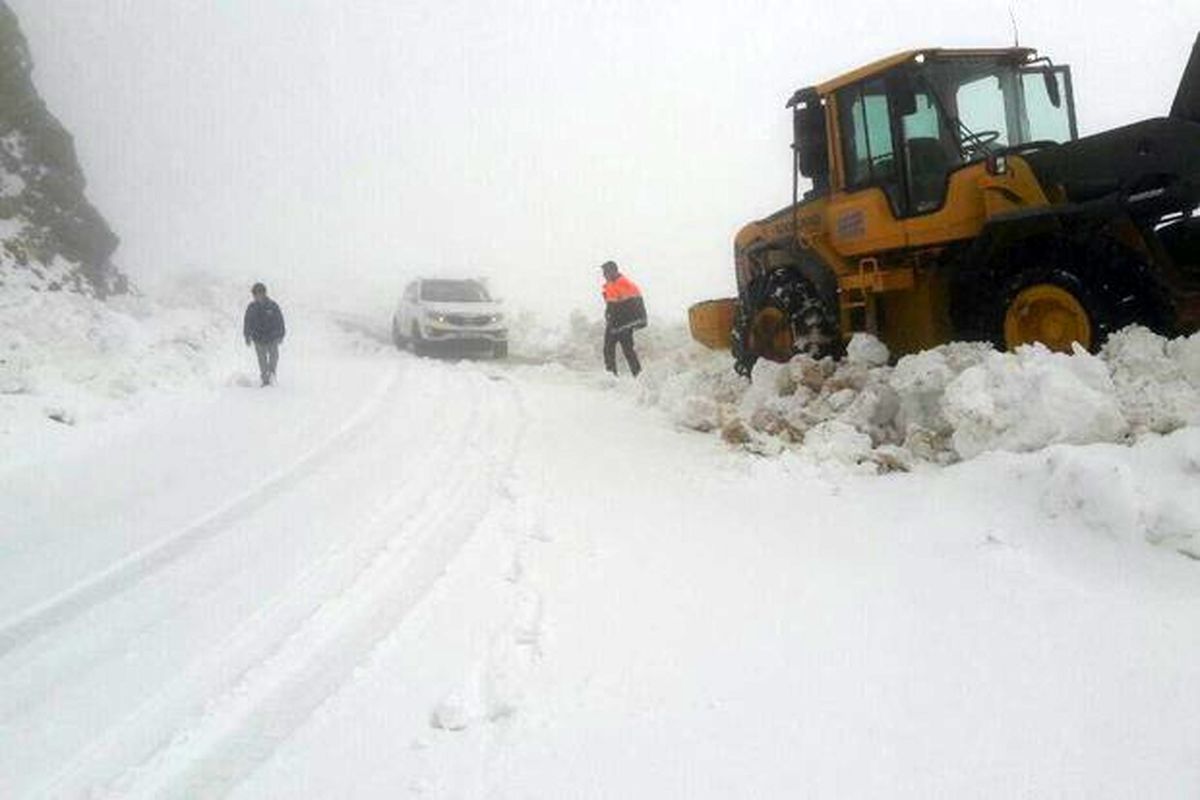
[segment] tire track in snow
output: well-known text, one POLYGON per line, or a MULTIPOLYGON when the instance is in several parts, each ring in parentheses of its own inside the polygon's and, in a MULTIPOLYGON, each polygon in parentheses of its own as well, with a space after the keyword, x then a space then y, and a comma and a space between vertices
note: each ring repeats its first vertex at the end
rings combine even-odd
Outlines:
POLYGON ((333 433, 313 448, 254 487, 154 543, 131 554, 49 599, 17 614, 0 624, 0 658, 74 618, 89 608, 119 594, 146 577, 176 561, 206 541, 215 537, 240 518, 262 506, 292 485, 310 475, 341 449, 341 445, 366 425, 383 406, 383 402, 396 384, 399 376, 399 365, 395 365, 363 405, 333 433))
MULTIPOLYGON (((79 794, 114 777, 130 765, 141 762, 169 744, 182 722, 202 716, 208 704, 222 696, 275 651, 318 610, 327 593, 336 593, 342 583, 349 584, 364 561, 392 542, 378 524, 386 519, 386 509, 405 503, 416 492, 415 502, 430 489, 431 480, 415 480, 407 487, 403 469, 385 483, 404 487, 393 497, 376 504, 361 526, 365 533, 346 538, 339 537, 277 594, 236 625, 224 639, 215 642, 198 661, 186 663, 178 676, 156 685, 98 738, 70 756, 52 780, 57 789, 41 789, 44 794, 79 794), (372 537, 372 527, 383 535, 372 537), (63 786, 76 786, 72 793, 63 786)), ((429 440, 448 444, 447 459, 460 449, 457 434, 464 440, 476 410, 472 407, 469 414, 426 414, 432 424, 403 429, 400 438, 388 437, 387 446, 422 452, 429 440)), ((421 372, 417 377, 422 388, 445 391, 437 381, 439 374, 421 372)), ((294 486, 297 492, 312 488, 320 493, 319 481, 327 474, 323 471, 294 486)), ((378 438, 379 427, 371 427, 349 444, 378 438)), ((430 471, 432 481, 450 463, 435 460, 430 471)), ((129 632, 119 632, 113 637, 119 649, 129 632)), ((104 653, 88 652, 88 659, 105 657, 104 653)), ((42 668, 36 662, 26 667, 30 673, 42 668)), ((375 462, 377 456, 367 453, 366 461, 375 462)), ((203 596, 190 600, 203 605, 203 596)), ((381 424, 391 424, 391 420, 380 418, 381 424)))
MULTIPOLYGON (((42 637, 36 644, 5 656, 0 654, 4 683, 12 691, 0 692, 0 726, 32 713, 61 687, 86 679, 89 673, 119 657, 129 644, 170 622, 172 614, 203 599, 190 598, 179 591, 176 603, 157 602, 148 607, 154 610, 153 616, 133 618, 121 613, 117 603, 136 603, 134 586, 124 595, 114 595, 80 612, 73 620, 65 621, 58 631, 70 631, 69 624, 86 625, 90 616, 103 615, 91 628, 87 647, 65 654, 53 652, 57 643, 70 647, 76 642, 68 635, 60 642, 58 637, 42 637)), ((376 433, 373 427, 364 423, 339 443, 338 452, 323 458, 319 464, 273 494, 273 499, 283 499, 330 472, 331 465, 352 456, 365 438, 376 433)), ((172 582, 172 570, 188 564, 187 560, 178 559, 173 563, 143 577, 136 590, 158 583, 172 582)), ((394 442, 402 453, 427 432, 404 432, 405 439, 394 442)), ((407 387, 408 380, 399 386, 393 381, 384 400, 391 410, 396 394, 407 387)), ((348 541, 339 537, 320 560, 338 557, 335 552, 348 541)), ((232 521, 228 528, 235 529, 253 517, 256 508, 251 508, 242 519, 232 521)), ((377 517, 379 502, 366 514, 367 519, 377 517)), ((191 556, 194 560, 207 550, 192 550, 191 556)), ((383 421, 377 411, 370 419, 383 421)), ((209 537, 210 547, 218 540, 209 537)), ((237 565, 231 571, 238 571, 244 565, 237 565)), ((258 505, 271 509, 265 501, 258 505)), ((210 591, 222 591, 218 586, 210 591)))
MULTIPOLYGON (((504 431, 495 423, 513 419, 511 411, 485 401, 487 413, 471 444, 477 460, 458 482, 441 486, 416 514, 405 518, 400 526, 416 538, 406 549, 388 552, 364 571, 354 586, 321 609, 303 635, 288 642, 289 647, 265 665, 259 680, 234 692, 231 705, 208 715, 201 726, 183 736, 182 746, 167 752, 147 784, 135 785, 135 794, 188 797, 224 794, 260 764, 327 699, 335 694, 378 643, 384 640, 426 596, 494 504, 502 476, 510 468, 519 429, 504 431), (501 452, 479 452, 480 445, 502 433, 506 442, 501 452), (204 755, 193 758, 196 749, 204 755)), ((511 405, 512 385, 504 387, 511 405)))
POLYGON ((513 426, 521 411, 515 388, 505 380, 505 403, 495 403, 494 392, 473 392, 472 418, 462 439, 449 448, 440 426, 432 426, 431 451, 440 455, 411 490, 400 492, 379 511, 372 526, 382 532, 356 554, 346 554, 356 569, 332 581, 327 573, 338 565, 327 563, 234 633, 217 654, 194 667, 69 765, 43 791, 54 794, 85 792, 115 778, 108 788, 122 795, 210 795, 224 793, 255 768, 353 674, 355 667, 390 633, 425 596, 492 506, 497 486, 513 458, 523 421, 513 426))

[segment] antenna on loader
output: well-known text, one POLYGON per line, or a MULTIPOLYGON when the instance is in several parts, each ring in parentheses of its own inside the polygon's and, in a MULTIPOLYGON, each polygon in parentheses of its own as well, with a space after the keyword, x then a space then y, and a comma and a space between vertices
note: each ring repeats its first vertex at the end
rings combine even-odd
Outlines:
POLYGON ((1014 6, 1011 2, 1008 7, 1009 15, 1014 37, 1014 47, 1019 47, 1019 32, 1018 25, 1014 9, 1014 6))

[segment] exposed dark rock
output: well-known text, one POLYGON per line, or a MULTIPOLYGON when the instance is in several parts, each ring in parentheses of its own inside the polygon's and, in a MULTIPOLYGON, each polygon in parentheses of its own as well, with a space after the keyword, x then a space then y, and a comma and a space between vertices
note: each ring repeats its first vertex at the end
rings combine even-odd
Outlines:
POLYGON ((0 0, 0 283, 19 269, 60 284, 61 288, 94 293, 99 296, 127 290, 127 282, 110 261, 119 241, 103 218, 84 196, 86 183, 77 158, 72 137, 46 107, 32 81, 33 60, 15 14, 4 1, 0 0))

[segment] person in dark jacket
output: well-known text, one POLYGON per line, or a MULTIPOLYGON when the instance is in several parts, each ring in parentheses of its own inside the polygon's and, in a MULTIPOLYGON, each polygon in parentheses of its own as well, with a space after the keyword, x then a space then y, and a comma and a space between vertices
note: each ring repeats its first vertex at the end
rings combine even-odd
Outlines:
POLYGON ((255 347, 263 386, 267 386, 274 381, 278 362, 279 346, 286 333, 283 314, 277 303, 268 297, 266 287, 261 282, 254 284, 251 290, 253 299, 246 309, 244 320, 244 336, 247 347, 253 342, 255 347))
POLYGON ((632 374, 636 377, 641 371, 640 363, 634 348, 633 331, 646 326, 647 318, 645 307, 639 288, 627 277, 621 274, 615 261, 607 261, 601 267, 605 280, 602 292, 606 305, 606 325, 603 350, 606 370, 617 375, 616 356, 616 347, 619 343, 632 374))

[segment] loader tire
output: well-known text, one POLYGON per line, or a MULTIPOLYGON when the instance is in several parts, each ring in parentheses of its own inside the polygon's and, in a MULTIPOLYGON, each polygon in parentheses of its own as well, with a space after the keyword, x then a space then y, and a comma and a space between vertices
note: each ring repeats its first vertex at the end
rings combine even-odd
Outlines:
POLYGON ((1098 346, 1101 322, 1105 314, 1101 304, 1077 275, 1061 269, 1032 269, 1024 272, 1011 282, 1003 296, 998 334, 1004 348, 1011 351, 1023 345, 1040 342, 1052 351, 1070 353, 1075 342, 1090 351, 1098 346))
POLYGON ((835 310, 829 308, 811 282, 794 270, 784 267, 756 277, 749 284, 737 308, 731 344, 735 360, 735 368, 740 374, 748 376, 759 357, 783 363, 800 353, 817 358, 838 355, 840 339, 835 310))
POLYGON ((730 345, 731 353, 734 359, 734 368, 736 373, 745 377, 749 377, 758 357, 750 351, 747 339, 749 322, 745 304, 740 300, 736 303, 730 338, 730 345))
POLYGON ((1169 318, 1169 301, 1158 280, 1150 268, 1131 251, 1105 236, 1084 244, 1057 242, 1037 259, 1043 263, 1025 269, 1003 286, 993 323, 994 338, 997 345, 1009 350, 1037 341, 1058 352, 1071 352, 1073 341, 1093 352, 1097 351, 1111 334, 1131 324, 1141 324, 1158 333, 1165 333, 1169 318))

